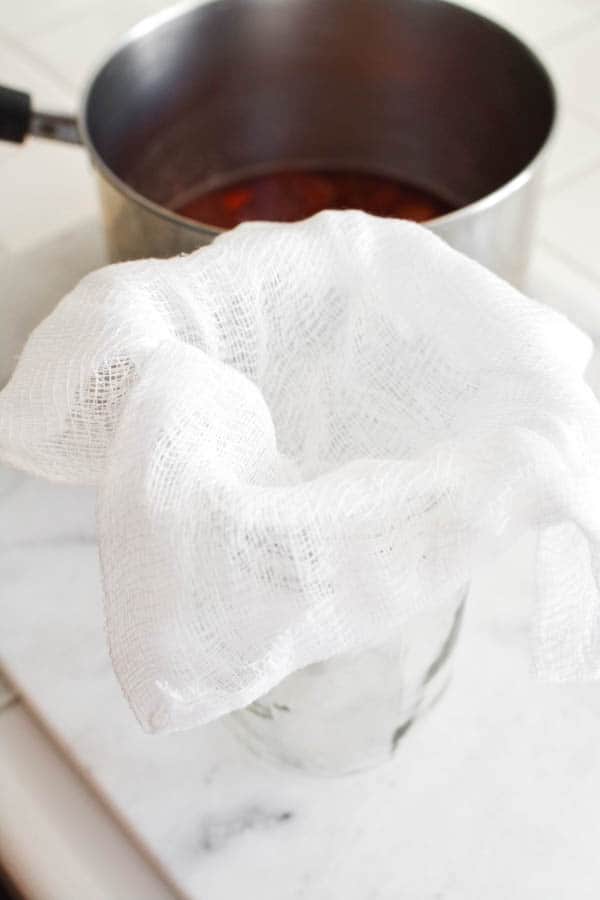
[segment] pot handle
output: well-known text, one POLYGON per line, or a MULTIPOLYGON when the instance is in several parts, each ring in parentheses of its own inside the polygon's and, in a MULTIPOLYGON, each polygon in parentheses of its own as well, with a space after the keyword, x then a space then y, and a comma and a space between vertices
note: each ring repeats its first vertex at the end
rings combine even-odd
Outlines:
POLYGON ((30 94, 5 86, 0 86, 0 139, 17 143, 22 143, 28 134, 75 144, 82 144, 76 118, 71 116, 32 111, 30 94))

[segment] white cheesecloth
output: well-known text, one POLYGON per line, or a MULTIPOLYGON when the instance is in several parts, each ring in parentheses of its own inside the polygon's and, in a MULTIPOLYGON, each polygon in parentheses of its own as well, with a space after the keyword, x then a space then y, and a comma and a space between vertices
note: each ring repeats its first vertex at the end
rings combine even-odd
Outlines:
POLYGON ((98 485, 98 531, 104 583, 107 630, 113 664, 123 690, 143 727, 155 731, 192 727, 250 703, 299 667, 383 641, 411 615, 456 593, 477 563, 532 525, 539 530, 539 594, 534 621, 535 665, 542 676, 557 680, 593 678, 600 674, 600 407, 582 376, 593 347, 589 339, 560 315, 526 297, 418 225, 351 212, 326 212, 298 224, 246 223, 189 256, 112 265, 85 277, 32 334, 0 399, 0 459, 49 479, 98 485))

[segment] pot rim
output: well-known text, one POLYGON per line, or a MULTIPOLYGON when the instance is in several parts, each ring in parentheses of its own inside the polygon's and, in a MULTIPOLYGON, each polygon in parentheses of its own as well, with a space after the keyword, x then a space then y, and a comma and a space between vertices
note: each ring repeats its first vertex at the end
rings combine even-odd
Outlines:
MULTIPOLYGON (((77 118, 79 132, 93 164, 110 184, 130 201, 139 205, 166 221, 211 239, 229 230, 191 219, 181 215, 139 193, 113 171, 97 150, 87 128, 87 114, 92 91, 101 73, 118 53, 166 23, 202 6, 222 2, 224 0, 183 0, 144 18, 126 31, 111 49, 100 59, 88 78, 81 99, 77 118)), ((432 0, 436 4, 457 8, 467 15, 477 19, 503 33, 506 38, 519 45, 545 78, 551 103, 551 116, 547 132, 543 142, 527 164, 509 180, 496 189, 471 203, 422 223, 429 228, 450 225, 483 213, 517 191, 530 180, 543 163, 555 135, 560 106, 556 85, 547 67, 538 54, 526 41, 493 18, 471 9, 456 0, 432 0)))

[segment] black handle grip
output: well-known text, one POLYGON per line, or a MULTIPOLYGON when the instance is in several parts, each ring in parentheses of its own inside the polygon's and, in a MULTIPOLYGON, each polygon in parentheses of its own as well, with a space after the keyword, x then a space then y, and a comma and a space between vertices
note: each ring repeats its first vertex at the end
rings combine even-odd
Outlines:
POLYGON ((31 99, 29 94, 11 88, 0 86, 0 140, 22 143, 29 130, 31 118, 31 99))

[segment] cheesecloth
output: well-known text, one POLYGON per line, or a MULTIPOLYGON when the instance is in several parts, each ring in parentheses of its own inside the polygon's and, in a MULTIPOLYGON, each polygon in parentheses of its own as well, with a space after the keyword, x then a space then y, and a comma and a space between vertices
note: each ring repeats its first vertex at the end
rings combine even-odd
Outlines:
POLYGON ((96 484, 108 640, 116 674, 139 721, 148 731, 173 730, 195 726, 254 701, 298 667, 385 641, 411 616, 456 594, 475 567, 526 528, 539 529, 539 594, 534 621, 534 657, 540 675, 557 680, 597 677, 600 671, 600 407, 582 377, 592 350, 591 341, 561 316, 522 295, 418 225, 352 212, 326 212, 298 224, 246 223, 189 256, 111 265, 84 278, 30 337, 10 382, 0 395, 0 458, 34 473, 60 481, 96 484))

